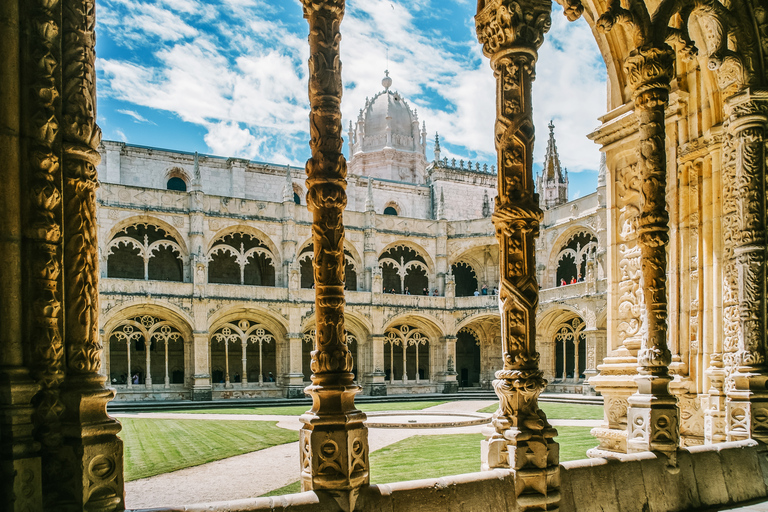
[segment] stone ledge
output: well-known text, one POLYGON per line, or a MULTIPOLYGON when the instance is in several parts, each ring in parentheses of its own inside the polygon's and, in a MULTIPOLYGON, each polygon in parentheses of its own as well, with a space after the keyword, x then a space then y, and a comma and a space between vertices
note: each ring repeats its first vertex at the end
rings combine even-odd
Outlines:
MULTIPOLYGON (((587 459, 560 464, 560 511, 565 512, 625 512, 698 510, 750 501, 768 496, 768 447, 751 440, 682 449, 677 452, 677 465, 672 467, 665 456, 647 452, 625 455, 621 460, 587 459)), ((498 469, 493 471, 464 474, 439 478, 374 485, 362 489, 355 510, 362 512, 427 512, 478 511, 515 512, 520 509, 514 499, 514 476, 511 471, 498 469)), ((321 512, 340 511, 337 502, 326 492, 306 492, 290 495, 168 508, 147 509, 159 512, 221 512, 228 511, 321 512)))

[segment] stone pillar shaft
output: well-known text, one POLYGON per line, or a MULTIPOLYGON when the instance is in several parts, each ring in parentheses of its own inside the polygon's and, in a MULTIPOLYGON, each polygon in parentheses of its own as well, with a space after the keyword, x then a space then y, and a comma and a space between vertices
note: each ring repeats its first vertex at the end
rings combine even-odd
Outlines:
POLYGON ((0 252, 3 256, 3 263, 0 267, 0 347, 0 454, 0 509, 14 512, 43 510, 40 444, 34 439, 32 418, 33 411, 32 398, 38 391, 38 386, 30 377, 24 355, 24 345, 29 342, 24 328, 23 275, 24 193, 22 174, 28 172, 24 166, 20 134, 23 125, 21 100, 24 86, 19 83, 20 71, 26 65, 21 53, 21 31, 25 29, 24 19, 21 15, 19 2, 3 2, 0 6, 0 46, 3 50, 0 60, 0 121, 0 181, 3 185, 0 189, 0 252))
POLYGON ((666 249, 669 242, 669 216, 666 205, 666 184, 667 168, 665 114, 669 99, 670 80, 674 77, 674 51, 665 44, 656 46, 646 45, 633 50, 624 63, 633 91, 634 105, 639 127, 639 160, 642 178, 641 195, 641 212, 638 222, 638 242, 640 252, 643 292, 646 309, 646 329, 638 356, 637 393, 629 397, 627 443, 628 452, 655 450, 673 454, 677 449, 679 442, 679 411, 676 398, 669 392, 671 353, 668 347, 667 332, 667 295, 666 276, 667 266, 666 249))
POLYGON ((516 496, 521 510, 555 510, 559 501, 559 451, 554 439, 556 434, 538 405, 538 397, 545 386, 535 345, 535 317, 538 304, 538 287, 535 268, 535 241, 542 216, 532 174, 532 158, 534 135, 532 116, 531 89, 538 49, 550 24, 551 1, 524 1, 519 6, 526 16, 511 15, 505 1, 492 0, 478 2, 478 12, 475 18, 478 38, 485 55, 490 58, 496 81, 496 146, 498 157, 498 194, 492 219, 495 226, 500 248, 500 305, 503 369, 497 372, 493 384, 500 401, 482 449, 483 469, 508 468, 516 472, 516 496))
POLYGON ((768 382, 765 359, 766 343, 766 205, 765 132, 768 119, 765 106, 768 102, 768 93, 746 90, 732 97, 726 103, 726 146, 723 176, 725 277, 724 304, 724 329, 725 333, 723 362, 726 369, 726 434, 729 441, 753 438, 768 443, 768 394, 765 387, 768 382))
POLYGON ((309 24, 309 64, 310 144, 312 155, 306 164, 307 204, 313 215, 313 228, 316 325, 315 349, 311 354, 312 384, 305 389, 313 398, 313 407, 301 419, 304 424, 300 433, 301 459, 302 464, 301 479, 303 490, 328 490, 344 510, 353 510, 359 487, 369 482, 367 429, 364 424, 365 415, 354 407, 354 396, 361 388, 353 383, 353 357, 347 346, 344 325, 344 289, 345 279, 343 211, 346 205, 346 162, 342 153, 342 134, 340 104, 342 92, 341 65, 339 58, 340 26, 345 10, 345 0, 303 0, 304 16, 309 24))

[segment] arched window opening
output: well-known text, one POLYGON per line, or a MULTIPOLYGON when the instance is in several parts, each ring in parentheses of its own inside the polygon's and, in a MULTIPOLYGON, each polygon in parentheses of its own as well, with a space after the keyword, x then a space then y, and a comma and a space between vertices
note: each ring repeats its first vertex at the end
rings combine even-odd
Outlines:
POLYGON ((456 370, 458 374, 459 382, 459 386, 463 388, 480 386, 481 366, 480 341, 476 333, 472 330, 468 328, 463 328, 457 333, 456 350, 456 370))
POLYGON ((185 362, 184 341, 181 332, 169 322, 150 315, 143 315, 124 320, 118 324, 108 337, 110 345, 108 373, 112 384, 132 388, 137 385, 149 389, 155 387, 152 381, 163 381, 162 387, 169 388, 171 384, 184 384, 184 366, 185 362))
POLYGON ((294 192, 293 195, 293 199, 295 204, 297 205, 301 205, 301 199, 298 193, 294 192))
POLYGON ((560 325, 555 336, 555 373, 556 379, 565 382, 581 382, 584 378, 584 371, 586 367, 586 338, 583 331, 585 326, 584 322, 578 316, 560 325))
POLYGON ((571 284, 583 281, 586 275, 587 260, 594 260, 597 249, 597 238, 590 233, 583 231, 572 236, 558 254, 557 261, 556 281, 555 286, 561 286, 564 284, 571 284))
POLYGON ((455 280, 455 293, 457 297, 469 296, 473 296, 475 291, 479 291, 478 281, 474 269, 468 264, 464 262, 459 262, 452 265, 451 269, 455 280))
POLYGON ((176 240, 163 229, 151 224, 137 224, 127 227, 116 234, 107 246, 107 276, 111 278, 157 280, 182 282, 184 278, 184 271, 182 251, 176 240))
POLYGON ((187 185, 185 181, 181 178, 177 177, 171 177, 167 182, 167 190, 176 191, 187 192, 187 185))
POLYGON ((395 208, 391 206, 387 206, 384 210, 383 213, 384 215, 397 216, 398 212, 395 208))
POLYGON ((424 258, 413 249, 403 244, 389 249, 379 258, 379 264, 382 269, 382 280, 384 291, 389 293, 393 290, 398 293, 422 294, 424 289, 429 289, 428 269, 424 258))
POLYGON ((208 282, 219 284, 234 284, 264 286, 275 286, 275 256, 264 242, 254 235, 238 232, 225 235, 216 240, 209 253, 208 282))
POLYGON ((166 246, 164 247, 159 247, 154 250, 148 266, 148 276, 150 280, 172 281, 183 282, 183 264, 179 256, 179 252, 172 247, 166 246))
POLYGON ((299 259, 301 283, 301 287, 306 289, 314 287, 314 271, 313 264, 314 252, 313 245, 311 244, 303 248, 299 255, 299 259))
POLYGON ((400 325, 386 329, 384 343, 384 362, 386 379, 392 384, 399 380, 404 384, 412 382, 430 381, 430 364, 429 339, 427 335, 418 328, 407 325, 400 325))
MULTIPOLYGON (((305 381, 309 382, 312 371, 310 367, 311 361, 311 351, 314 350, 316 334, 316 330, 313 328, 303 333, 302 354, 302 369, 305 381)), ((346 340, 348 349, 351 352, 353 360, 353 367, 352 372, 356 381, 358 377, 358 364, 359 358, 358 356, 359 344, 356 336, 345 329, 346 340)))
POLYGON ((357 291, 357 274, 355 265, 350 253, 345 249, 345 289, 351 291, 357 291))
POLYGON ((222 385, 226 388, 239 387, 246 388, 249 384, 261 386, 275 386, 277 373, 277 350, 275 337, 264 325, 250 320, 242 319, 236 322, 229 322, 217 329, 211 337, 211 356, 212 376, 215 384, 222 385))

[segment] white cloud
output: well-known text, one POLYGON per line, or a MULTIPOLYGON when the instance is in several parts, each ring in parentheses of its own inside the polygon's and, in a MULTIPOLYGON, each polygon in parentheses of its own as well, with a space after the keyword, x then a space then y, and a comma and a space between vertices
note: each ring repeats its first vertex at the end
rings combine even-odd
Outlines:
POLYGON ((118 128, 118 129, 115 130, 115 133, 120 141, 123 142, 128 142, 128 139, 124 132, 118 128))
POLYGON ((265 142, 264 138, 258 139, 252 135, 249 131, 240 127, 236 123, 228 122, 207 125, 208 131, 204 138, 206 143, 213 150, 214 154, 231 156, 250 159, 255 158, 260 152, 260 146, 265 142))
MULTIPOLYGON (((155 0, 137 4, 124 0, 107 0, 115 9, 101 9, 99 22, 117 42, 127 48, 141 47, 143 52, 99 58, 99 94, 142 106, 166 111, 208 130, 205 141, 214 153, 296 164, 307 152, 308 125, 306 24, 300 17, 300 7, 263 0, 221 0, 217 3, 188 0, 155 0)), ((341 55, 345 87, 342 108, 345 131, 348 120, 355 119, 366 98, 381 90, 380 83, 389 53, 389 68, 395 85, 426 122, 430 141, 437 130, 441 135, 444 156, 491 163, 495 160, 493 129, 495 113, 495 87, 492 71, 474 36, 473 7, 465 0, 454 0, 465 17, 446 29, 435 0, 372 0, 349 3, 342 27, 341 55)), ((600 56, 587 23, 568 24, 559 7, 555 7, 552 28, 540 53, 534 92, 534 118, 539 136, 535 150, 536 162, 543 159, 549 118, 555 119, 558 146, 563 163, 571 172, 598 167, 598 155, 594 144, 584 136, 597 125, 596 117, 605 111, 604 71, 599 70, 600 56)))
POLYGON ((135 122, 142 123, 155 124, 154 122, 150 121, 138 113, 132 110, 122 109, 118 109, 117 112, 127 115, 133 118, 135 122))

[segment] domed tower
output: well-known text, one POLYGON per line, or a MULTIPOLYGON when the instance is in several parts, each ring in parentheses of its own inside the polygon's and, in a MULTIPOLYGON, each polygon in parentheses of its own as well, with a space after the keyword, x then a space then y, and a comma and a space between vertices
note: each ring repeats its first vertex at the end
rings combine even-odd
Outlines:
POLYGON ((567 170, 562 170, 554 136, 554 125, 551 120, 549 124, 549 134, 543 172, 537 177, 537 191, 539 195, 540 205, 542 209, 549 209, 564 204, 568 201, 568 181, 567 170))
POLYGON ((424 183, 424 172, 427 165, 426 152, 426 127, 424 123, 420 128, 417 112, 411 109, 406 100, 397 92, 391 89, 392 81, 387 70, 382 81, 383 89, 371 99, 366 99, 365 107, 360 110, 356 124, 350 121, 349 132, 349 146, 350 158, 348 166, 350 173, 384 179, 420 184, 424 183))

